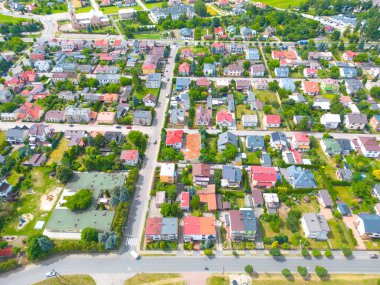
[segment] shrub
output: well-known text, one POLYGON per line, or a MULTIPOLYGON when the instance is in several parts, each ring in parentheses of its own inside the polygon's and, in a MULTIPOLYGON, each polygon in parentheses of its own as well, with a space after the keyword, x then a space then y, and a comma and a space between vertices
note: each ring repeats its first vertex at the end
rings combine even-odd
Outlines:
POLYGON ((9 259, 9 260, 2 262, 0 262, 0 273, 11 270, 17 267, 18 265, 17 261, 14 259, 9 259))
POLYGON ((3 249, 7 247, 8 246, 8 242, 7 241, 4 241, 0 242, 0 249, 3 249))
POLYGON ((333 255, 331 250, 327 249, 326 251, 325 249, 325 256, 328 258, 332 257, 333 255))
POLYGON ((246 265, 245 268, 245 272, 248 274, 252 274, 254 270, 253 271, 253 267, 250 265, 246 265))
POLYGON ((320 266, 316 266, 315 269, 315 271, 318 276, 318 277, 323 278, 321 277, 326 277, 328 274, 327 268, 326 270, 324 267, 320 266))
POLYGON ((305 248, 304 247, 301 251, 302 256, 305 257, 309 257, 310 256, 309 251, 305 248))
POLYGON ((298 266, 297 269, 298 273, 303 277, 307 276, 308 274, 307 268, 302 266, 298 266))
POLYGON ((313 256, 317 258, 321 257, 322 256, 321 252, 317 249, 314 249, 312 252, 313 256))
POLYGON ((210 249, 206 249, 205 248, 204 253, 206 256, 211 256, 212 254, 212 250, 210 249))
POLYGON ((270 254, 271 255, 275 257, 277 256, 281 256, 281 252, 279 248, 271 248, 269 252, 270 254))
POLYGON ((38 234, 28 237, 27 242, 27 254, 29 259, 32 260, 36 260, 47 256, 49 251, 53 249, 54 245, 52 241, 46 236, 41 234, 38 234))
POLYGON ((282 275, 288 278, 289 277, 292 275, 290 270, 287 268, 286 268, 282 270, 282 275))
POLYGON ((81 240, 88 242, 92 242, 93 241, 97 242, 98 240, 98 234, 96 230, 96 229, 89 227, 85 228, 84 228, 81 233, 81 240))
POLYGON ((86 189, 81 189, 73 195, 66 198, 66 201, 65 206, 71 210, 71 211, 88 209, 91 205, 92 201, 92 193, 90 190, 86 189))
POLYGON ((349 248, 342 248, 342 253, 343 251, 344 256, 348 257, 352 255, 352 250, 349 248))

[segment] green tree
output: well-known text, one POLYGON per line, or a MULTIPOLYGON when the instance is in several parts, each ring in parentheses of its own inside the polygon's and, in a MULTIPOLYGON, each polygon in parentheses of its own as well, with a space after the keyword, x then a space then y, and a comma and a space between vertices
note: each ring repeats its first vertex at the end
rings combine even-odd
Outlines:
POLYGON ((85 227, 87 228, 82 229, 81 234, 81 240, 87 242, 98 242, 98 234, 96 230, 96 229, 89 227, 85 227))
POLYGON ((204 253, 206 256, 211 256, 213 254, 211 249, 206 249, 205 248, 204 253))
POLYGON ((275 257, 281 256, 281 252, 279 248, 271 248, 269 252, 270 254, 271 255, 275 257))
POLYGON ((281 273, 282 273, 283 276, 287 278, 291 276, 292 275, 291 271, 287 268, 284 268, 281 273))
POLYGON ((318 277, 322 278, 327 276, 328 274, 327 268, 326 270, 324 267, 320 266, 316 266, 315 269, 315 273, 316 273, 318 277))
POLYGON ((190 206, 193 211, 201 209, 200 208, 200 199, 199 195, 193 195, 190 202, 190 206))
POLYGON ((245 268, 244 267, 246 273, 248 274, 252 274, 254 270, 252 266, 253 265, 246 265, 245 268))
POLYGON ((237 147, 236 146, 232 144, 228 144, 223 152, 223 156, 227 162, 229 162, 233 160, 239 152, 237 147))
POLYGON ((308 271, 306 267, 300 266, 298 266, 297 269, 298 273, 303 277, 306 277, 308 275, 308 271))
POLYGON ((66 198, 66 201, 65 206, 71 210, 71 211, 82 210, 88 209, 91 205, 92 201, 92 193, 90 190, 86 189, 81 189, 73 195, 66 198))
POLYGON ((322 256, 321 252, 317 249, 313 249, 312 252, 313 256, 317 258, 323 257, 322 256))
POLYGON ((344 247, 343 249, 342 247, 342 251, 344 255, 344 256, 348 257, 352 256, 352 250, 350 248, 344 247))
POLYGON ((54 245, 52 241, 46 236, 41 234, 34 234, 36 235, 29 236, 27 239, 27 250, 26 250, 28 258, 31 260, 36 260, 45 257, 51 249, 53 249, 54 245))
POLYGON ((197 0, 196 2, 195 0, 194 7, 194 12, 201 17, 204 17, 208 15, 207 10, 207 8, 205 4, 202 0, 197 0))
POLYGON ((327 258, 331 258, 333 255, 331 250, 330 249, 326 249, 325 251, 325 255, 327 258))
POLYGON ((300 211, 296 209, 293 209, 289 211, 288 216, 286 220, 287 227, 294 233, 298 232, 299 230, 300 219, 302 215, 301 211, 300 211))
POLYGON ((73 171, 67 166, 63 164, 59 165, 58 165, 56 169, 56 177, 59 181, 63 183, 67 183, 73 174, 73 171))

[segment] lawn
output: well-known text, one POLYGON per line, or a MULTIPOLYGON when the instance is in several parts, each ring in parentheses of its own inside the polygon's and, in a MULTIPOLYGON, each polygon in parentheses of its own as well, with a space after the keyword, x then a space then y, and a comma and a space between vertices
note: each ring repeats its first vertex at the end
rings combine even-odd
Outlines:
POLYGON ((138 34, 134 34, 134 38, 137 39, 161 39, 161 33, 159 32, 152 32, 150 33, 144 33, 138 34))
POLYGON ((326 166, 322 166, 326 175, 332 179, 336 179, 335 170, 333 166, 334 164, 335 166, 333 159, 325 155, 321 147, 320 148, 320 143, 318 142, 316 147, 317 155, 319 156, 321 160, 325 161, 326 166))
POLYGON ((182 275, 174 273, 141 273, 130 278, 123 284, 126 285, 140 285, 145 284, 156 283, 162 285, 184 285, 185 283, 183 279, 182 275))
POLYGON ((348 247, 352 249, 356 248, 355 247, 355 242, 350 235, 347 230, 347 229, 342 220, 328 220, 328 223, 331 229, 331 231, 328 235, 329 239, 329 241, 333 249, 340 249, 343 247, 348 247))
POLYGON ((63 278, 52 278, 41 281, 37 283, 34 283, 34 285, 55 285, 66 284, 85 285, 96 285, 95 281, 94 280, 91 276, 87 275, 64 275, 63 278))
POLYGON ((119 10, 119 7, 115 6, 109 6, 105 7, 100 7, 100 10, 105 14, 117 14, 119 10))
POLYGON ((240 208, 244 208, 246 207, 245 200, 244 198, 238 198, 236 199, 238 207, 240 208))
POLYGON ((242 115, 251 115, 255 113, 251 110, 250 109, 249 105, 246 105, 240 104, 236 106, 236 114, 237 128, 239 129, 243 129, 242 122, 242 115))
POLYGON ((54 161, 56 163, 60 161, 61 161, 64 152, 67 148, 67 144, 68 142, 66 138, 62 138, 58 145, 56 149, 53 150, 47 163, 47 165, 51 165, 54 161))
POLYGON ((37 220, 47 221, 49 217, 50 212, 45 212, 40 209, 40 203, 42 195, 47 193, 62 185, 57 182, 56 180, 51 178, 44 167, 34 167, 31 171, 31 176, 33 193, 28 193, 28 189, 22 189, 20 198, 15 204, 17 210, 12 215, 8 216, 3 230, 0 234, 3 235, 29 235, 42 232, 42 230, 35 230, 34 227, 37 220), (20 230, 17 227, 19 219, 22 214, 29 214, 33 215, 33 220, 27 224, 20 230))
POLYGON ((218 275, 212 275, 214 276, 210 276, 207 280, 207 285, 229 285, 230 283, 230 281, 228 277, 226 277, 218 275))
POLYGON ((305 1, 301 0, 288 1, 280 0, 263 0, 261 2, 271 6, 284 9, 285 8, 299 6, 300 4, 301 3, 305 1))
POLYGON ((380 250, 380 239, 375 239, 368 241, 364 241, 365 244, 368 250, 380 250))
MULTIPOLYGON (((6 133, 4 132, 0 132, 0 146, 2 146, 6 144, 6 133)), ((3 149, 0 149, 1 152, 3 149)))
POLYGON ((255 90, 254 93, 256 96, 256 98, 265 103, 267 103, 278 102, 276 94, 274 92, 262 90, 255 90))
POLYGON ((75 9, 75 12, 78 14, 82 13, 86 13, 90 11, 92 8, 92 6, 86 6, 88 7, 83 7, 75 9))
POLYGON ((207 14, 208 12, 211 16, 215 16, 219 14, 211 5, 206 5, 207 10, 207 14))
POLYGON ((330 101, 334 99, 336 95, 337 94, 330 94, 322 93, 322 97, 330 100, 330 101))
POLYGON ((0 24, 5 24, 14 23, 12 24, 23 22, 29 22, 30 20, 31 19, 24 18, 20 18, 4 15, 0 15, 0 24))
POLYGON ((150 10, 154 8, 155 7, 161 8, 163 3, 164 2, 159 2, 157 3, 144 3, 146 7, 150 10))
POLYGON ((262 164, 260 162, 260 156, 257 155, 257 152, 249 152, 245 153, 247 154, 247 159, 244 163, 244 164, 253 165, 258 165, 262 164))
POLYGON ((309 203, 305 202, 302 200, 300 204, 296 205, 297 206, 293 207, 299 210, 303 213, 315 213, 319 212, 319 206, 317 200, 313 198, 311 198, 311 200, 309 203))

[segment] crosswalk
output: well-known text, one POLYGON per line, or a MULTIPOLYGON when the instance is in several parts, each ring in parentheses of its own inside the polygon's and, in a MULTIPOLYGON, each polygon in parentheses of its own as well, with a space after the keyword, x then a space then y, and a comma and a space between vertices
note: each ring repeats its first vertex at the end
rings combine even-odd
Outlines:
POLYGON ((133 237, 130 237, 126 239, 126 245, 129 246, 138 246, 138 239, 133 237))

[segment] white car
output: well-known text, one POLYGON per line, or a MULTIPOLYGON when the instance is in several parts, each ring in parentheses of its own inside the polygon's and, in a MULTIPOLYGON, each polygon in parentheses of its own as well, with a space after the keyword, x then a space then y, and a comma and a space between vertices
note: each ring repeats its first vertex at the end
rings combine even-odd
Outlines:
POLYGON ((46 274, 46 278, 48 278, 56 276, 56 272, 53 270, 47 273, 46 274))

